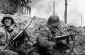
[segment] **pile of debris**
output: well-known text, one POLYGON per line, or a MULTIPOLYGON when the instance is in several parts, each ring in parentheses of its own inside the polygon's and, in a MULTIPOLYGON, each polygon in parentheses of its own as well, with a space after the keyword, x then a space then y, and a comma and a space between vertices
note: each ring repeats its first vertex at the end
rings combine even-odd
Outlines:
MULTIPOLYGON (((26 29, 26 31, 28 35, 31 36, 31 38, 33 41, 35 43, 36 42, 36 39, 39 33, 39 30, 41 30, 47 27, 46 25, 47 25, 47 19, 44 18, 40 18, 35 16, 34 17, 29 17, 25 15, 14 15, 12 16, 15 22, 16 27, 19 28, 21 31, 23 28, 25 28, 26 25, 29 25, 28 28, 26 29), (30 24, 30 21, 32 21, 31 24, 30 24), (30 24, 30 25, 29 24, 30 24)), ((60 34, 62 34, 62 35, 65 34, 66 35, 66 34, 73 34, 74 33, 78 34, 75 36, 75 40, 77 40, 75 42, 76 45, 75 45, 76 46, 75 49, 77 49, 78 54, 82 55, 82 54, 85 54, 85 28, 80 28, 67 24, 62 21, 61 22, 60 24, 61 24, 61 31, 60 34), (61 33, 62 32, 62 33, 61 33)), ((1 15, 4 16, 4 15, 1 15)), ((2 20, 0 19, 0 20, 2 20)), ((2 17, 1 17, 2 18, 2 17)))

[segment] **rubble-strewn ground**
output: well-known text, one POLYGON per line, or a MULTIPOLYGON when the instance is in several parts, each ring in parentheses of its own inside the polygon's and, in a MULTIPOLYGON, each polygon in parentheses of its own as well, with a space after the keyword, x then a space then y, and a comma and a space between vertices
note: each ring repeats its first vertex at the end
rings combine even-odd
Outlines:
MULTIPOLYGON (((46 28, 46 25, 47 19, 43 18, 39 18, 35 16, 36 17, 30 17, 23 15, 17 15, 19 14, 15 15, 12 16, 15 21, 16 25, 16 27, 20 28, 18 29, 23 29, 27 24, 30 24, 27 29, 26 30, 27 34, 32 37, 31 39, 34 41, 35 44, 36 38, 38 35, 39 30, 46 28), (30 23, 31 19, 32 20, 31 25, 30 23)), ((77 34, 75 37, 76 42, 75 43, 75 48, 79 55, 84 55, 85 53, 85 28, 81 28, 75 27, 71 25, 65 24, 65 23, 61 21, 61 28, 62 34, 74 33, 78 33, 77 34)), ((4 15, 2 15, 2 17, 0 19, 1 20, 4 15)))

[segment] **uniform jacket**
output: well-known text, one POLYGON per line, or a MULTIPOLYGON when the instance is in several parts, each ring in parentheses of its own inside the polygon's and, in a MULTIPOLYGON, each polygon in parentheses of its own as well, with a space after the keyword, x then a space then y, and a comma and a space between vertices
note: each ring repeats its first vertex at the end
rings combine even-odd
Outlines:
POLYGON ((53 50, 53 47, 55 43, 52 39, 53 39, 53 37, 51 31, 49 29, 48 27, 47 29, 40 31, 38 38, 37 37, 39 45, 43 47, 48 49, 49 50, 53 50))
POLYGON ((15 27, 13 31, 9 33, 4 26, 1 26, 0 29, 0 42, 4 42, 4 43, 8 42, 8 39, 9 41, 12 36, 16 36, 18 34, 19 30, 18 31, 15 27))

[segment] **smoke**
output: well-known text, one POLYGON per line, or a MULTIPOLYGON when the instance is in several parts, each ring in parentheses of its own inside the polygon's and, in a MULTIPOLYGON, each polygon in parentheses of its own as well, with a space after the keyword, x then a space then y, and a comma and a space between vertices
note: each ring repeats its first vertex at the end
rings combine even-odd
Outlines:
POLYGON ((80 26, 81 24, 81 12, 80 12, 76 9, 75 8, 71 10, 68 14, 68 23, 75 26, 80 26))
POLYGON ((82 25, 85 26, 84 22, 85 10, 84 12, 85 8, 85 6, 84 8, 85 4, 84 2, 85 0, 72 0, 68 3, 68 22, 69 24, 74 25, 78 27, 79 26, 81 26, 81 14, 82 16, 82 25))
MULTIPOLYGON (((33 15, 44 18, 48 18, 49 16, 53 14, 53 0, 35 0, 39 2, 33 4, 35 5, 32 5, 32 16, 35 16, 33 15)), ((61 18, 64 13, 63 10, 64 12, 64 1, 56 0, 55 1, 55 12, 58 16, 59 14, 61 18)), ((33 1, 34 3, 34 0, 33 1)))

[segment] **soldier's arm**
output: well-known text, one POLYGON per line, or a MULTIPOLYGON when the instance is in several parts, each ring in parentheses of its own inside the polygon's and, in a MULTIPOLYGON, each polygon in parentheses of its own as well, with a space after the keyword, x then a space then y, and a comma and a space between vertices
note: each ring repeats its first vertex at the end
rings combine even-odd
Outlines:
POLYGON ((55 44, 53 41, 49 41, 48 38, 44 35, 39 35, 38 39, 39 43, 41 46, 46 48, 50 50, 53 50, 53 45, 55 44))

